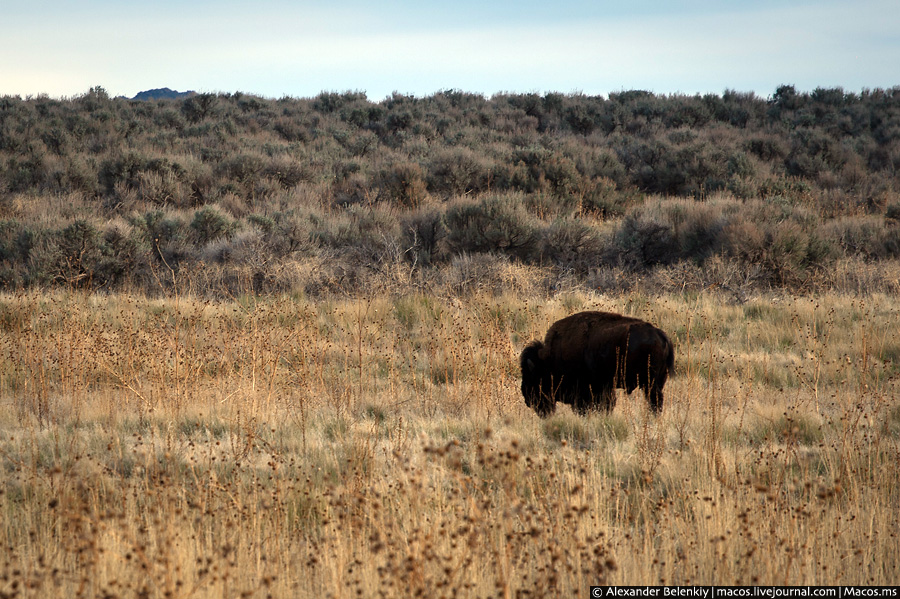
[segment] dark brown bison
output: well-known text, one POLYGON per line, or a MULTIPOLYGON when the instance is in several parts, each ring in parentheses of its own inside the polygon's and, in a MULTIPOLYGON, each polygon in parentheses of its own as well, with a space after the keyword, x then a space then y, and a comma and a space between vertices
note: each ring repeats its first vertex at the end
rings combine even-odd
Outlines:
POLYGON ((526 404, 543 418, 554 413, 557 401, 570 404, 575 411, 582 414, 592 409, 613 410, 615 403, 615 388, 621 388, 630 393, 639 386, 643 391, 653 413, 661 412, 663 401, 663 388, 669 374, 674 373, 674 347, 663 331, 642 320, 608 312, 586 311, 559 320, 550 327, 543 342, 534 340, 524 348, 520 358, 522 374, 522 391, 526 404))

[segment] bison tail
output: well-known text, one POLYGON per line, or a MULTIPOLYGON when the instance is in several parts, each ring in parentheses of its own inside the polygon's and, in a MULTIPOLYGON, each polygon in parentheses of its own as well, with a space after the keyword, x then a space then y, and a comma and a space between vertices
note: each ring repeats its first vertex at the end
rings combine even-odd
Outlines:
POLYGON ((520 357, 520 364, 523 374, 534 371, 539 362, 539 352, 543 347, 543 342, 536 340, 529 343, 523 350, 520 357))
POLYGON ((663 336, 667 345, 666 365, 669 376, 674 376, 675 372, 675 361, 674 346, 667 336, 664 333, 663 336))

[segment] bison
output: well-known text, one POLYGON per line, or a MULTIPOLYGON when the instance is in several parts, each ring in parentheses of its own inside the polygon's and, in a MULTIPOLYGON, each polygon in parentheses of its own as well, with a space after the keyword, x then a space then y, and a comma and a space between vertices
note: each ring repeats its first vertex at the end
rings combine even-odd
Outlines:
POLYGON ((559 320, 550 327, 543 342, 535 340, 528 344, 521 353, 522 391, 526 404, 542 417, 547 417, 555 411, 557 401, 570 404, 576 412, 583 414, 592 409, 613 410, 615 403, 615 388, 621 388, 630 393, 638 387, 642 389, 652 412, 660 413, 663 403, 663 387, 669 374, 674 373, 674 346, 662 330, 642 320, 608 312, 586 311, 559 320))

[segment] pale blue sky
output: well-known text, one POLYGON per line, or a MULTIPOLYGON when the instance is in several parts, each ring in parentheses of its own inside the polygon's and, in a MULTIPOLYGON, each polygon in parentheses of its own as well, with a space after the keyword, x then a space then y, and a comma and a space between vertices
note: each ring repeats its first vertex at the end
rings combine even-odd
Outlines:
POLYGON ((722 93, 726 88, 769 96, 779 84, 792 84, 802 90, 840 86, 848 91, 900 85, 900 0, 807 1, 801 0, 632 0, 586 2, 576 0, 496 2, 470 0, 431 2, 412 0, 361 1, 213 0, 116 1, 112 0, 0 0, 0 94, 76 96, 99 84, 112 95, 130 95, 155 87, 216 92, 240 91, 270 97, 310 97, 322 91, 362 90, 375 102, 396 91, 420 96, 451 88, 491 95, 498 92, 581 92, 593 95, 640 88, 659 93, 722 93))

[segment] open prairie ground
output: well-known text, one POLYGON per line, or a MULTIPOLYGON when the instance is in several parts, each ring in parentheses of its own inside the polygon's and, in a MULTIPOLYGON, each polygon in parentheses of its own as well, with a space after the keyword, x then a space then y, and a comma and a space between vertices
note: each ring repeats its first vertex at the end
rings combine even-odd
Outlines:
POLYGON ((596 584, 892 584, 900 580, 900 299, 884 295, 759 295, 739 304, 712 293, 653 296, 568 293, 529 300, 515 294, 439 297, 413 294, 320 300, 288 295, 213 303, 174 295, 161 301, 138 296, 55 292, 0 296, 0 594, 4 597, 466 597, 583 596, 596 584), (582 309, 614 310, 649 320, 667 331, 676 343, 676 376, 667 384, 665 409, 659 418, 649 415, 641 393, 620 394, 613 413, 576 417, 565 405, 543 422, 524 405, 519 389, 518 354, 529 339, 541 338, 552 321, 582 309))

